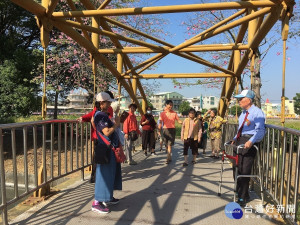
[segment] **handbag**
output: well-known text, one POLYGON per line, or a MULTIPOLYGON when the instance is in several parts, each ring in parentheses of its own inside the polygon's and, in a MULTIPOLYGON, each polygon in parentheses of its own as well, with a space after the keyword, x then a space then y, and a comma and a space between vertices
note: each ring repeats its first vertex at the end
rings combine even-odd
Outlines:
POLYGON ((106 144, 100 143, 98 142, 95 148, 94 155, 94 160, 96 164, 109 164, 110 160, 110 150, 107 146, 106 144))
POLYGON ((124 153, 122 145, 120 143, 119 147, 115 148, 113 148, 114 154, 115 152, 116 161, 119 163, 123 163, 126 159, 126 157, 124 153))
POLYGON ((131 141, 136 141, 138 139, 138 135, 137 131, 133 130, 135 131, 130 131, 129 133, 129 137, 131 141))
POLYGON ((117 148, 112 145, 110 141, 106 138, 98 131, 97 132, 98 134, 107 147, 111 149, 114 153, 116 158, 116 162, 121 163, 123 163, 126 159, 126 157, 123 150, 122 146, 119 141, 119 146, 117 148))

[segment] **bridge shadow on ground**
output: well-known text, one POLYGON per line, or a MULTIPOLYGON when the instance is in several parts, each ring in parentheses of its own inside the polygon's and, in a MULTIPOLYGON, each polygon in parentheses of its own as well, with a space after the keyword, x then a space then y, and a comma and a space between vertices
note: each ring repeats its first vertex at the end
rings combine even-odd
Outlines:
MULTIPOLYGON (((165 152, 160 152, 155 156, 151 156, 145 157, 140 150, 134 155, 134 159, 139 163, 135 166, 123 165, 123 191, 119 191, 115 192, 115 197, 121 199, 119 204, 110 207, 111 213, 103 215, 90 211, 94 192, 94 185, 84 181, 75 187, 66 189, 56 196, 50 201, 44 203, 37 208, 32 208, 28 215, 20 216, 13 224, 99 224, 108 225, 113 224, 117 225, 134 224, 236 224, 242 221, 228 219, 223 211, 227 203, 232 202, 233 196, 233 184, 232 173, 227 163, 223 178, 222 197, 217 196, 220 166, 222 161, 205 157, 200 154, 198 161, 195 165, 190 164, 186 167, 182 167, 183 158, 182 153, 183 144, 176 142, 173 154, 173 161, 168 165, 165 164, 166 155, 165 152)), ((270 221, 262 219, 244 219, 242 224, 251 224, 255 223, 268 224, 274 224, 270 221)), ((191 162, 191 155, 189 158, 191 162)))

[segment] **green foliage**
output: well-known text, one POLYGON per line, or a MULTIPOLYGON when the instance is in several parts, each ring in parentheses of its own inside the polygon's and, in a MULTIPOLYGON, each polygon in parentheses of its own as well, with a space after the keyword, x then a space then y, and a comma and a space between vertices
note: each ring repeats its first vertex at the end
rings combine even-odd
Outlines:
POLYGON ((296 96, 292 98, 294 99, 292 100, 295 100, 294 105, 294 110, 297 115, 300 115, 300 93, 296 93, 296 96))
POLYGON ((239 106, 234 105, 233 107, 229 108, 229 115, 236 115, 236 109, 237 111, 237 115, 239 116, 241 114, 242 110, 243 109, 239 106))
POLYGON ((39 104, 39 100, 36 96, 34 86, 29 82, 17 68, 14 61, 6 60, 0 67, 0 84, 1 82, 0 91, 0 121, 2 122, 10 117, 15 116, 25 116, 29 115, 31 111, 36 109, 39 104))
POLYGON ((36 110, 38 105, 40 105, 40 100, 37 96, 39 89, 37 85, 31 83, 33 76, 32 70, 37 67, 37 63, 42 60, 40 51, 36 49, 37 43, 39 36, 39 30, 36 24, 34 16, 30 13, 9 1, 1 1, 0 4, 0 81, 0 121, 2 122, 11 121, 13 116, 26 116, 30 114, 30 112, 36 110))
POLYGON ((182 113, 183 115, 187 115, 189 110, 191 107, 190 108, 190 103, 186 101, 182 101, 179 107, 179 113, 182 113))
POLYGON ((209 110, 206 109, 202 109, 201 114, 203 115, 209 110))

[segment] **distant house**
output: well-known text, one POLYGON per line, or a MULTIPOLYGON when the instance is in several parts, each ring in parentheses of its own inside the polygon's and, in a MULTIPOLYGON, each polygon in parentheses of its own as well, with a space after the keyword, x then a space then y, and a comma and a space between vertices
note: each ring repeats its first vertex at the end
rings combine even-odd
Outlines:
MULTIPOLYGON (((261 107, 267 118, 268 117, 279 117, 281 114, 281 104, 279 103, 271 103, 268 98, 265 103, 262 103, 261 107)), ((294 118, 295 117, 294 104, 294 100, 285 100, 285 116, 288 117, 294 118)))
POLYGON ((162 92, 160 93, 154 94, 154 95, 150 97, 150 101, 154 108, 158 111, 163 111, 165 104, 166 100, 172 100, 173 102, 173 110, 177 111, 179 110, 179 106, 181 103, 183 99, 183 95, 180 94, 176 92, 162 92))
POLYGON ((195 109, 197 111, 201 111, 202 107, 201 108, 202 103, 201 96, 198 96, 196 97, 183 99, 189 102, 190 103, 190 107, 195 109))
MULTIPOLYGON (((132 102, 131 98, 129 96, 125 97, 126 96, 121 96, 120 99, 120 109, 121 111, 128 110, 128 107, 132 102)), ((117 100, 118 102, 118 99, 117 100)))
POLYGON ((295 115, 294 106, 295 100, 285 100, 285 112, 286 114, 291 116, 294 115, 295 115))
POLYGON ((69 94, 68 98, 69 102, 68 107, 71 108, 87 108, 87 106, 91 107, 88 105, 87 100, 88 95, 87 93, 82 91, 77 91, 79 92, 73 92, 69 94))
MULTIPOLYGON (((59 114, 79 113, 86 113, 92 110, 93 106, 92 104, 88 104, 87 100, 88 94, 85 92, 81 90, 79 91, 74 91, 70 93, 67 99, 69 103, 66 106, 58 105, 57 108, 59 114)), ((48 114, 50 114, 54 113, 54 111, 55 107, 52 105, 47 105, 47 110, 48 114)))
POLYGON ((204 96, 203 98, 202 96, 203 108, 204 109, 218 108, 219 103, 220 99, 218 97, 214 96, 204 96))

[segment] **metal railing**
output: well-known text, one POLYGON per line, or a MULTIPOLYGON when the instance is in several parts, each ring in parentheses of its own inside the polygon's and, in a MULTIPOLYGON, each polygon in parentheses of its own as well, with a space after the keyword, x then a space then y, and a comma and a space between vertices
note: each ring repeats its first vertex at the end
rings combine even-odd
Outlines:
POLYGON ((48 185, 54 181, 77 171, 81 171, 82 180, 84 177, 84 168, 90 166, 92 161, 92 152, 91 129, 90 123, 79 123, 75 120, 50 120, 34 122, 9 124, 0 124, 0 165, 1 195, 2 201, 0 207, 2 214, 2 218, 3 224, 8 224, 8 219, 7 212, 10 205, 48 185), (14 190, 14 195, 10 200, 6 193, 8 182, 11 182, 14 190), (21 181, 20 174, 23 174, 23 181, 21 181), (20 194, 21 186, 23 191, 20 194))
MULTIPOLYGON (((283 127, 271 125, 266 125, 266 133, 263 140, 260 143, 260 157, 263 175, 263 183, 264 191, 269 194, 276 204, 282 206, 281 212, 293 223, 297 223, 299 220, 299 215, 297 216, 297 212, 300 205, 300 201, 298 198, 300 195, 299 179, 300 161, 300 131, 283 127)), ((223 142, 231 140, 237 132, 238 124, 226 124, 223 128, 223 142)), ((254 164, 253 171, 256 175, 258 168, 254 164)))

